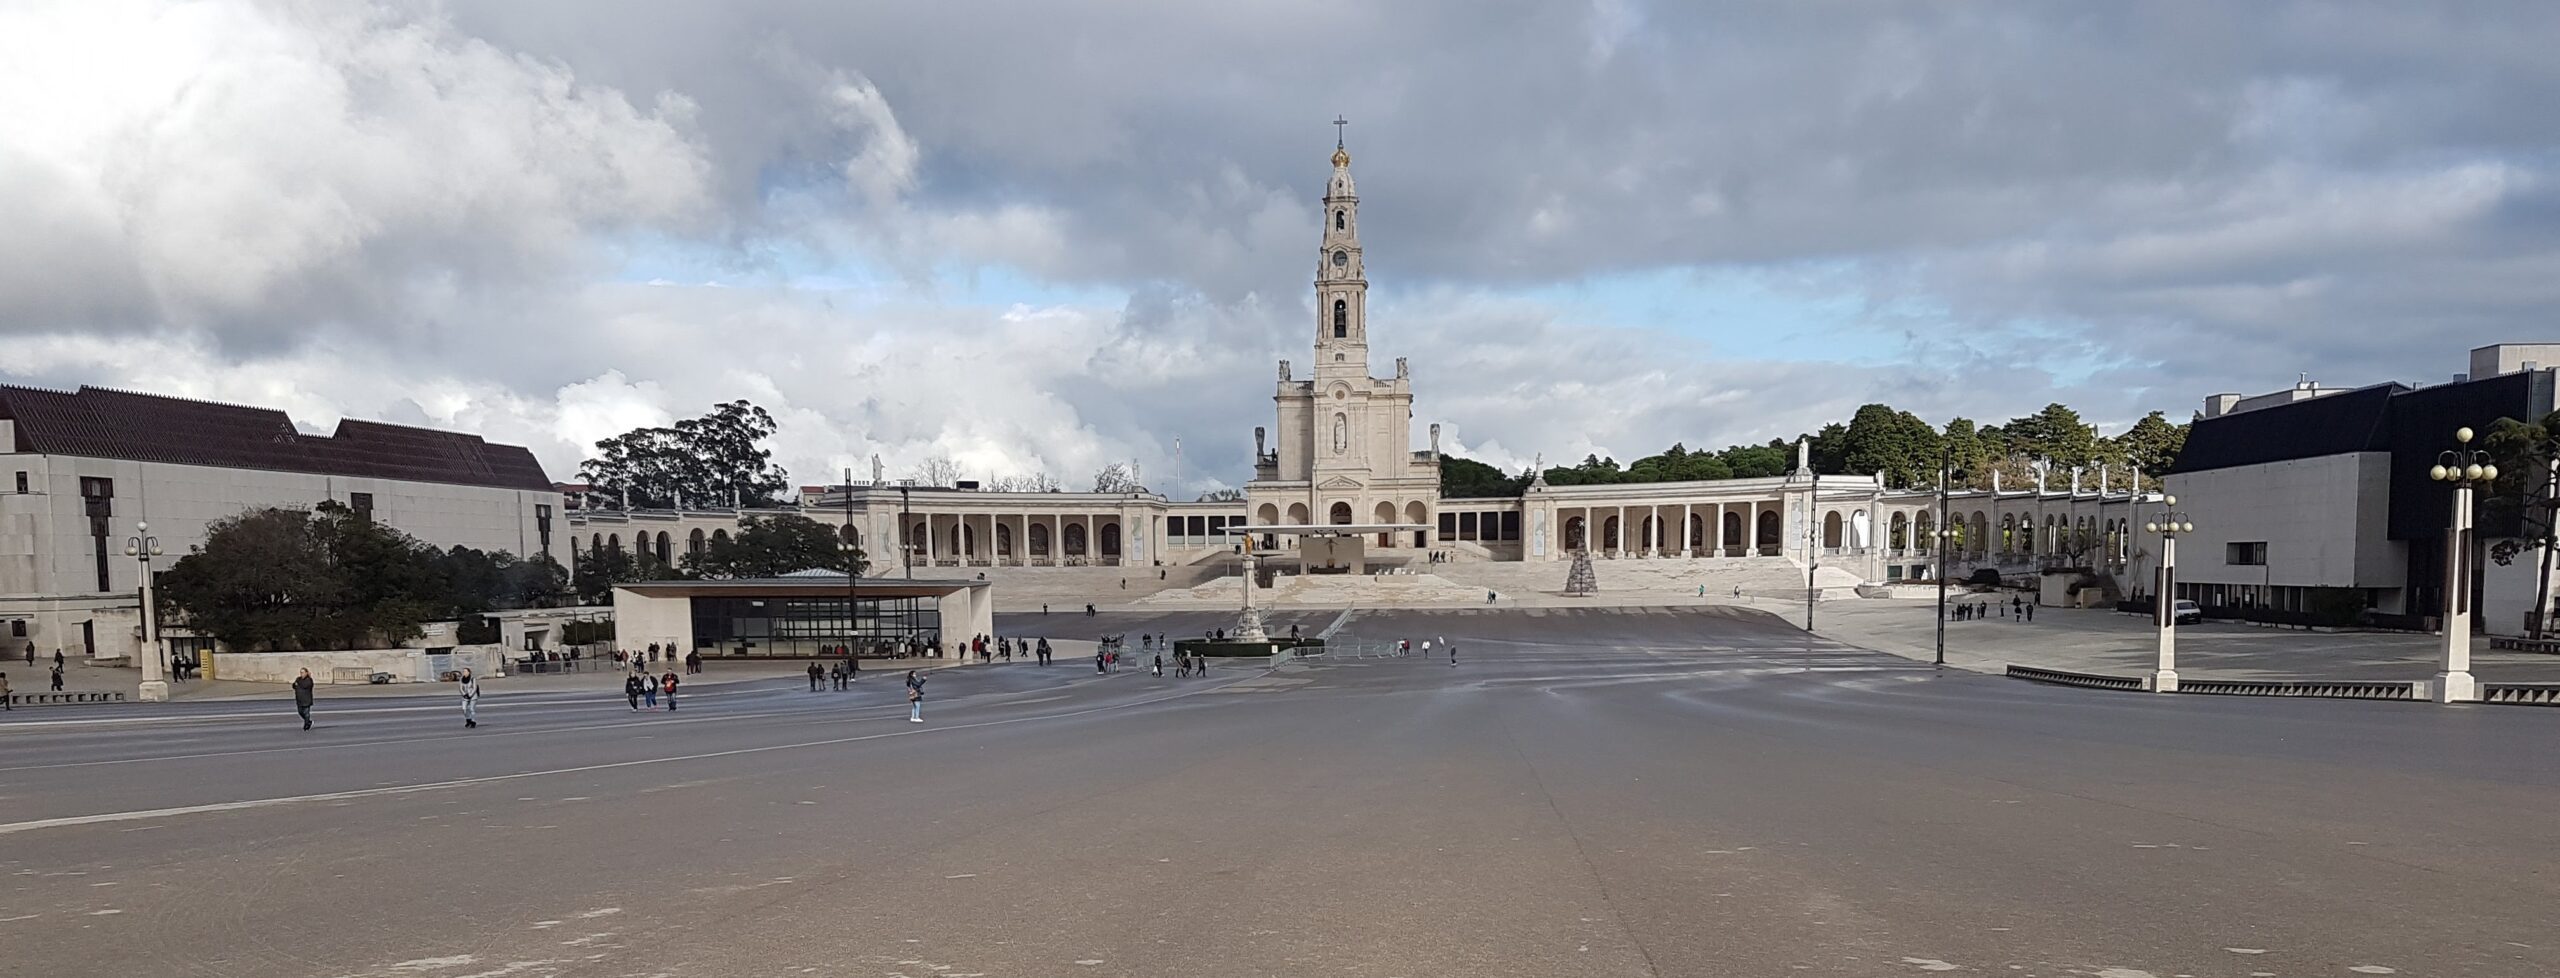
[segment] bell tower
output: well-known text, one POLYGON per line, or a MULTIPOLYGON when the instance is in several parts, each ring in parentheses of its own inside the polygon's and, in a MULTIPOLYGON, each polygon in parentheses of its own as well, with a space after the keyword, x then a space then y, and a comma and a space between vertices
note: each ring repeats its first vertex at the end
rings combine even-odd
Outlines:
POLYGON ((1324 198, 1323 232, 1315 281, 1317 316, 1316 369, 1318 377, 1347 376, 1367 379, 1366 282, 1358 230, 1358 199, 1340 129, 1346 122, 1337 116, 1337 148, 1332 157, 1332 170, 1324 198))

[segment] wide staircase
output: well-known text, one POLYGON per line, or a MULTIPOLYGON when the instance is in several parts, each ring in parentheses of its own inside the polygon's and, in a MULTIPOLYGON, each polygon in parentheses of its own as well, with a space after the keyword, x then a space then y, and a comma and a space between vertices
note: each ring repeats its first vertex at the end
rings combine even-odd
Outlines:
MULTIPOLYGON (((1739 558, 1670 558, 1592 561, 1597 587, 1601 595, 1622 594, 1669 597, 1706 595, 1731 597, 1737 587, 1750 596, 1803 596, 1808 584, 1804 565, 1789 557, 1743 557, 1739 558)), ((1459 562, 1435 566, 1437 576, 1480 592, 1561 594, 1571 564, 1568 559, 1549 562, 1459 562)), ((1832 566, 1816 570, 1812 584, 1825 597, 1852 597, 1862 581, 1858 575, 1832 566)))
MULTIPOLYGON (((1125 604, 1163 591, 1187 589, 1225 575, 1232 578, 1238 559, 1229 554, 1228 558, 1172 567, 1132 566, 917 568, 918 577, 973 578, 982 573, 992 584, 997 611, 1037 611, 1045 604, 1061 611, 1086 604, 1111 605, 1125 604)), ((885 577, 894 577, 900 572, 893 567, 885 577)))

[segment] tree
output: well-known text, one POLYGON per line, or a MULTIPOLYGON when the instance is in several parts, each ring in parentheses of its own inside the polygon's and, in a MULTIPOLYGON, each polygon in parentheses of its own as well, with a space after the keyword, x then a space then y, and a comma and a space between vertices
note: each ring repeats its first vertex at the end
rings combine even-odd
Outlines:
POLYGON ((1888 486, 1899 488, 1934 484, 1939 462, 1940 436, 1935 429, 1908 412, 1897 411, 1883 404, 1871 404, 1860 407, 1838 439, 1840 470, 1850 475, 1883 472, 1888 486))
POLYGON ((1060 485, 1056 479, 1044 473, 1034 473, 1029 475, 997 477, 988 484, 991 491, 1008 492, 1052 492, 1059 491, 1060 485))
POLYGON ((2090 464, 2096 457, 2096 436, 2094 428, 2082 421, 2077 412, 2059 403, 2051 403, 2036 414, 2011 420, 2002 430, 2008 436, 2010 452, 2032 458, 2048 459, 2058 467, 2064 469, 2090 464))
POLYGON ((1499 498, 1517 496, 1525 486, 1526 478, 1509 475, 1491 465, 1456 455, 1442 454, 1440 462, 1441 496, 1448 498, 1499 498))
POLYGON ((538 594, 558 565, 542 560, 530 571, 505 551, 485 554, 465 547, 442 552, 331 501, 307 511, 263 508, 213 523, 204 543, 160 576, 158 601, 173 622, 218 639, 236 650, 343 649, 396 644, 419 635, 423 621, 475 614, 538 594))
POLYGON ((2533 423, 2503 417, 2492 424, 2482 442, 2482 450, 2487 452, 2500 472, 2483 501, 2483 512, 2493 518, 2513 518, 2519 525, 2519 537, 2494 542, 2488 555, 2501 566, 2510 565, 2519 554, 2539 554, 2535 611, 2528 619, 2529 638, 2543 638, 2545 613, 2549 608, 2554 546, 2560 546, 2560 487, 2552 477, 2556 458, 2560 458, 2560 412, 2554 412, 2533 423))
POLYGON ((1627 468, 1627 482, 1697 481, 1722 479, 1731 477, 1730 467, 1712 453, 1687 451, 1683 443, 1676 443, 1661 454, 1640 459, 1627 468))
POLYGON ((1245 496, 1243 489, 1233 488, 1223 488, 1198 495, 1196 502, 1231 502, 1244 500, 1245 496))
POLYGON ((869 568, 860 550, 845 547, 834 527, 797 514, 747 516, 740 520, 738 532, 724 539, 716 538, 698 555, 689 554, 683 559, 686 572, 709 578, 774 578, 805 570, 845 571, 849 554, 857 574, 869 568))
POLYGON ((1112 462, 1095 472, 1092 492, 1098 493, 1125 493, 1144 492, 1144 487, 1140 485, 1126 463, 1112 462))
POLYGON ((961 477, 961 467, 948 455, 936 454, 925 459, 916 466, 910 477, 917 486, 952 487, 961 477))
POLYGON ((581 605, 610 604, 612 587, 621 584, 676 579, 686 576, 678 568, 649 559, 642 559, 619 548, 594 548, 577 555, 574 579, 574 594, 581 605))
POLYGON ((1782 444, 1735 446, 1719 454, 1733 478, 1764 478, 1786 475, 1792 466, 1792 452, 1782 444))
POLYGON ((786 471, 771 463, 771 452, 760 444, 777 430, 771 414, 743 399, 715 405, 712 412, 700 418, 682 420, 669 427, 640 428, 597 442, 598 455, 582 464, 581 475, 602 499, 618 501, 627 498, 634 507, 667 508, 679 502, 700 506, 779 504, 788 485, 786 471))
POLYGON ((2152 411, 2114 440, 2118 456, 2124 461, 2139 467, 2143 473, 2155 476, 2166 473, 2176 460, 2189 430, 2189 425, 2168 423, 2162 411, 2152 411))

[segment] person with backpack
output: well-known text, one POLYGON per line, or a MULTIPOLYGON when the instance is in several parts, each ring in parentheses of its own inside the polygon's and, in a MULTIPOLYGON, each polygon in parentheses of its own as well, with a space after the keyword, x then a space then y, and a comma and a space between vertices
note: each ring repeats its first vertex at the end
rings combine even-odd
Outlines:
POLYGON ((626 678, 625 689, 626 696, 630 709, 636 713, 640 708, 642 695, 642 681, 637 674, 628 674, 626 678))
POLYGON ((921 704, 924 697, 923 690, 926 679, 913 670, 909 670, 905 680, 906 694, 910 707, 910 721, 916 723, 924 723, 921 713, 921 704))
POLYGON ((304 730, 311 730, 313 725, 312 714, 315 696, 315 683, 307 668, 303 668, 291 685, 293 699, 304 730))

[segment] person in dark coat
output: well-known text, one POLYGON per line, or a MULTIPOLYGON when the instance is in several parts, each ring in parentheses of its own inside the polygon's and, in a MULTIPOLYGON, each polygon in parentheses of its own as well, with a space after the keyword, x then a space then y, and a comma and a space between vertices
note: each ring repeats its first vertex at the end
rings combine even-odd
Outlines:
POLYGON ((307 668, 300 670, 298 676, 291 684, 294 703, 305 730, 313 729, 312 713, 315 697, 315 683, 307 668))
POLYGON ((822 673, 821 667, 813 660, 806 669, 810 691, 818 691, 819 683, 822 673))
POLYGON ((639 710, 642 693, 642 681, 636 673, 626 676, 625 692, 630 709, 635 712, 639 710))

